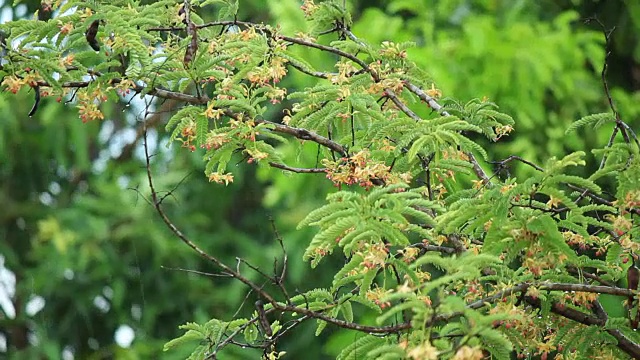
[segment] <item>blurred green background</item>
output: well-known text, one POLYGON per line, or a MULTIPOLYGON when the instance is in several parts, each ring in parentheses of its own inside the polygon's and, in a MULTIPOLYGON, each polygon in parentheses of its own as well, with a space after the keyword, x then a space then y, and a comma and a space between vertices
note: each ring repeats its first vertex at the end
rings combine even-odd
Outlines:
MULTIPOLYGON (((104 108, 106 120, 82 124, 73 108, 46 98, 34 118, 27 117, 34 98, 25 90, 17 94, 0 93, 0 358, 23 359, 147 359, 181 359, 189 352, 161 352, 164 342, 183 333, 177 327, 188 321, 204 322, 213 317, 230 320, 248 291, 237 282, 185 272, 176 268, 212 272, 216 270, 171 235, 143 197, 148 194, 140 137, 135 135, 140 126, 137 107, 111 102, 104 108)), ((385 40, 417 42, 408 55, 430 74, 445 96, 464 101, 487 97, 516 119, 516 131, 496 144, 485 144, 492 159, 499 160, 515 153, 535 162, 576 150, 604 146, 612 129, 584 129, 572 136, 564 136, 567 125, 585 115, 609 110, 600 77, 604 56, 604 35, 596 24, 584 24, 584 19, 596 14, 608 28, 614 27, 609 76, 613 96, 624 120, 637 130, 640 123, 640 1, 550 0, 535 1, 515 0, 362 0, 347 2, 354 17, 353 33, 374 44, 385 40)), ((293 292, 329 285, 335 265, 342 260, 326 261, 312 273, 301 258, 312 230, 294 231, 298 221, 324 201, 324 195, 333 188, 322 175, 286 175, 276 170, 259 169, 243 163, 237 166, 235 183, 228 187, 207 183, 200 152, 191 153, 174 144, 168 148, 163 124, 169 114, 156 115, 149 135, 155 155, 153 169, 158 190, 174 192, 164 201, 175 222, 204 249, 232 264, 238 255, 268 272, 282 255, 270 223, 271 217, 284 239, 289 258, 289 289, 293 292)), ((319 338, 313 337, 314 324, 308 323, 280 343, 290 359, 321 359, 334 357, 344 345, 352 342, 357 334, 330 328, 319 338)), ((289 35, 305 29, 299 0, 240 0, 239 19, 280 25, 289 35)), ((40 1, 1 2, 0 21, 32 16, 40 1)), ((289 88, 303 88, 313 81, 293 72, 283 82, 289 88)), ((316 149, 310 144, 301 155, 284 146, 281 151, 313 164, 316 149)), ((226 359, 258 358, 260 354, 230 349, 220 357, 226 359)), ((312 56, 317 68, 328 69, 334 59, 329 56, 312 56)), ((525 177, 531 170, 515 164, 510 175, 525 177)), ((247 304, 239 313, 249 315, 253 309, 247 304)), ((261 282, 260 277, 247 271, 247 276, 261 282)), ((176 105, 167 103, 165 111, 176 105)))

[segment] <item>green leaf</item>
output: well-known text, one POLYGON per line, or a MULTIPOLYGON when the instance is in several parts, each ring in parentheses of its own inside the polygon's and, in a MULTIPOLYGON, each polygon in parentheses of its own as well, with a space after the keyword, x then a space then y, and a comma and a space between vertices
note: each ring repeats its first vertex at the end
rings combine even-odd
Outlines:
POLYGON ((193 330, 188 330, 185 334, 177 338, 171 340, 164 344, 163 351, 167 351, 177 346, 179 346, 192 341, 199 341, 204 339, 203 334, 197 331, 193 330))
POLYGON ((341 353, 338 355, 337 360, 356 360, 361 359, 361 357, 376 348, 381 346, 385 344, 385 340, 379 337, 371 335, 366 335, 359 338, 343 349, 341 353))
POLYGON ((345 320, 349 322, 353 322, 354 318, 352 306, 350 301, 344 301, 340 306, 340 311, 342 314, 345 320))
POLYGON ((573 123, 566 129, 565 134, 568 134, 577 130, 578 128, 590 125, 593 125, 594 128, 597 128, 603 124, 607 122, 614 122, 616 117, 611 113, 599 113, 597 114, 593 114, 585 116, 578 120, 573 123))
POLYGON ((543 245, 559 253, 566 255, 570 261, 577 261, 577 256, 565 241, 562 235, 558 230, 556 222, 548 215, 540 215, 530 220, 527 224, 527 228, 534 233, 538 235, 543 245))
POLYGON ((196 117, 196 141, 198 146, 203 146, 206 140, 207 132, 208 134, 209 129, 208 125, 209 121, 207 117, 203 115, 200 115, 196 117))
POLYGON ((495 359, 502 360, 507 360, 511 359, 511 352, 513 348, 512 343, 499 332, 495 330, 491 329, 483 329, 479 334, 480 339, 487 349, 495 359))

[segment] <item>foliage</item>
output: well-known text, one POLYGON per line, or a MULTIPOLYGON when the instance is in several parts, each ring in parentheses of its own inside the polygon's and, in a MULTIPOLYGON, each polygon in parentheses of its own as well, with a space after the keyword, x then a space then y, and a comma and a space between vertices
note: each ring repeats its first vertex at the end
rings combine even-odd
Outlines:
MULTIPOLYGON (((227 276, 250 290, 244 301, 238 293, 232 300, 241 307, 233 314, 182 314, 184 334, 165 343, 165 352, 186 351, 190 359, 212 358, 246 348, 258 349, 267 360, 288 357, 280 344, 308 322, 315 320, 317 337, 330 327, 349 331, 358 337, 336 356, 340 359, 467 359, 525 357, 640 356, 640 340, 637 335, 637 259, 640 206, 639 140, 612 103, 608 113, 580 116, 589 102, 612 95, 588 90, 565 112, 552 113, 567 122, 566 133, 613 124, 610 141, 553 157, 506 144, 507 159, 497 162, 494 174, 484 168, 518 124, 531 131, 544 106, 544 86, 521 86, 495 103, 481 97, 482 86, 454 72, 448 76, 467 83, 468 94, 444 98, 435 69, 414 42, 358 37, 358 25, 340 1, 304 2, 299 15, 307 24, 289 32, 280 27, 237 20, 241 5, 234 1, 160 1, 146 4, 130 1, 59 1, 49 4, 55 16, 48 21, 22 19, 0 25, 0 31, 7 35, 2 71, 4 90, 22 96, 27 91, 35 97, 31 115, 57 105, 41 101, 48 96, 73 103, 88 130, 109 115, 106 103, 123 101, 141 108, 144 172, 124 172, 124 183, 145 184, 135 191, 150 207, 128 205, 114 175, 90 184, 91 192, 77 201, 78 209, 40 219, 31 256, 45 258, 44 252, 54 250, 70 262, 49 263, 51 273, 93 274, 92 279, 123 278, 108 268, 91 267, 120 257, 111 241, 133 242, 143 235, 158 239, 139 248, 152 254, 149 267, 215 267, 219 273, 203 275, 227 276), (268 259, 258 267, 248 261, 251 250, 260 254, 259 246, 231 230, 227 233, 239 242, 235 265, 206 240, 206 228, 216 226, 215 220, 189 217, 190 208, 168 205, 175 194, 196 202, 207 190, 180 191, 184 177, 157 178, 162 168, 189 158, 189 154, 151 156, 149 136, 154 123, 166 121, 167 138, 201 157, 208 181, 246 190, 261 185, 232 163, 259 167, 261 176, 278 168, 294 177, 319 176, 339 189, 327 192, 326 202, 298 215, 298 229, 318 228, 305 242, 302 256, 291 257, 275 225, 240 224, 270 233, 276 248, 283 249, 269 271, 268 259), (311 289, 292 292, 291 272, 301 259, 328 273, 331 284, 310 284, 311 289), (513 177, 503 171, 515 161, 532 168, 526 177, 513 177), (625 296, 627 309, 620 317, 621 299, 602 305, 601 295, 625 296), (159 222, 143 224, 153 209, 171 233, 159 230, 159 222), (157 116, 165 101, 175 105, 166 119, 157 116), (499 105, 504 101, 516 115, 516 121, 499 105), (293 88, 295 77, 305 77, 305 86, 293 88), (321 56, 334 60, 330 67, 317 62, 321 56), (92 196, 111 199, 107 205, 92 196), (595 157, 595 166, 583 169, 595 157)), ((496 31, 489 16, 478 16, 460 26, 469 44, 457 47, 459 53, 433 52, 442 63, 458 58, 484 68, 489 62, 510 63, 522 50, 507 45, 521 36, 531 40, 532 48, 554 45, 559 49, 543 59, 532 59, 527 64, 483 74, 478 80, 495 79, 496 92, 511 86, 511 77, 527 85, 533 72, 539 84, 549 84, 557 99, 572 98, 573 81, 598 82, 583 72, 563 72, 589 59, 594 67, 603 63, 601 34, 590 30, 569 37, 575 14, 563 13, 549 25, 528 29, 513 14, 504 18, 505 33, 489 36, 503 48, 491 57, 477 58, 485 44, 479 34, 496 31)), ((165 294, 183 294, 190 303, 205 295, 210 302, 228 301, 212 295, 218 285, 198 276, 194 287, 182 288, 177 279, 144 280, 148 286, 169 287, 165 294)), ((128 281, 115 281, 103 297, 120 310, 127 289, 135 284, 135 276, 123 274, 128 281)), ((54 296, 60 284, 40 274, 35 285, 43 295, 54 296)), ((424 38, 435 38, 435 22, 417 17, 409 28, 425 23, 424 38)), ((287 180, 285 184, 307 192, 318 180, 287 180)), ((389 6, 395 11, 415 12, 414 2, 398 1, 389 6)), ((146 328, 163 327, 159 314, 148 314, 146 328)), ((123 246, 129 263, 138 262, 138 248, 123 246)), ((386 15, 372 10, 362 16, 375 16, 380 23, 386 15)), ((73 307, 87 318, 86 302, 73 307)), ((83 154, 78 156, 88 173, 90 165, 83 154)), ((222 219, 222 211, 213 208, 212 214, 222 219)), ((274 202, 289 195, 273 194, 274 202)), ((57 141, 57 152, 68 151, 57 141)))

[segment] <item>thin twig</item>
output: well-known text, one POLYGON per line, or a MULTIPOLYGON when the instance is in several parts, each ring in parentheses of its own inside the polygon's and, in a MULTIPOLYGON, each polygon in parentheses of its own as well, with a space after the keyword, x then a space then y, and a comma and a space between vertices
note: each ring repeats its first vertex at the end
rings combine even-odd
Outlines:
POLYGON ((478 309, 484 306, 488 303, 492 303, 497 300, 518 293, 525 292, 532 287, 540 290, 553 291, 578 292, 583 292, 624 296, 634 296, 636 292, 629 289, 609 286, 605 286, 584 284, 558 283, 523 283, 501 291, 495 294, 469 304, 468 307, 474 309, 478 309))
POLYGON ((279 275, 277 269, 277 259, 274 260, 274 277, 276 285, 279 287, 285 297, 288 305, 292 305, 289 294, 284 285, 284 281, 286 277, 288 265, 288 258, 283 239, 277 229, 275 224, 275 220, 270 216, 269 218, 275 237, 279 244, 281 248, 283 255, 283 262, 282 269, 279 275))
POLYGON ((364 325, 334 318, 321 312, 286 304, 279 303, 272 296, 259 286, 239 273, 239 271, 233 269, 225 264, 217 258, 207 253, 199 247, 184 234, 181 230, 176 227, 163 210, 159 200, 157 192, 154 185, 151 171, 150 158, 147 141, 146 132, 143 141, 146 161, 147 177, 151 193, 152 202, 157 212, 165 224, 175 236, 201 256, 217 266, 234 278, 245 284, 271 305, 275 309, 280 311, 305 315, 309 317, 325 321, 331 324, 344 328, 362 332, 384 334, 395 333, 409 329, 411 325, 410 323, 382 326, 376 326, 364 325))
POLYGON ((528 165, 541 172, 544 172, 544 169, 541 167, 532 162, 522 158, 522 157, 514 155, 512 155, 507 158, 503 160, 491 162, 492 164, 496 164, 499 169, 501 169, 505 167, 508 163, 514 160, 516 160, 528 165))
POLYGON ((291 167, 287 165, 273 162, 269 162, 269 165, 272 167, 296 173, 326 173, 326 169, 322 168, 301 168, 291 167))

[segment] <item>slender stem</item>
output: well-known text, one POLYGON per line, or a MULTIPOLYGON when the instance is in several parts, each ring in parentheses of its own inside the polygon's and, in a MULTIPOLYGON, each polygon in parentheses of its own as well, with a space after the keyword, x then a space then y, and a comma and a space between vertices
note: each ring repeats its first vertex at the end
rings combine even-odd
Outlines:
POLYGON ((273 162, 269 162, 269 165, 272 167, 288 171, 298 173, 326 173, 326 169, 322 168, 301 168, 291 167, 287 165, 273 162))

